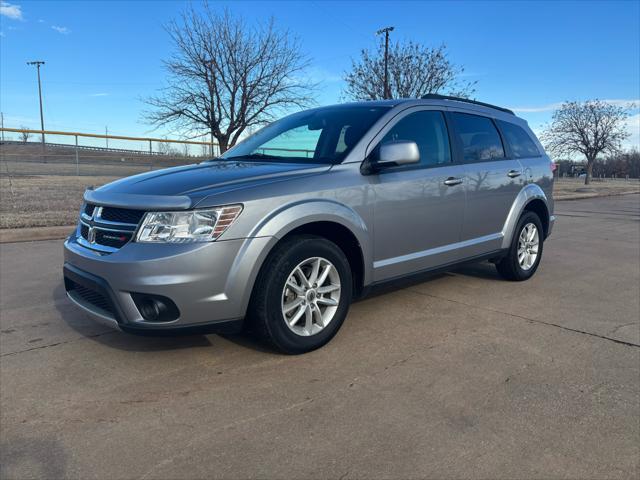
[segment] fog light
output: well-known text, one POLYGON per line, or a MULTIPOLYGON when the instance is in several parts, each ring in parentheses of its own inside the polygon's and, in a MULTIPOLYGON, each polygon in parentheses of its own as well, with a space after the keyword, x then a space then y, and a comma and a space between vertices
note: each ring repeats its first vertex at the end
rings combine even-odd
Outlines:
POLYGON ((179 317, 179 311, 175 303, 168 298, 163 296, 138 293, 131 293, 134 302, 144 320, 152 322, 167 322, 175 320, 179 317))

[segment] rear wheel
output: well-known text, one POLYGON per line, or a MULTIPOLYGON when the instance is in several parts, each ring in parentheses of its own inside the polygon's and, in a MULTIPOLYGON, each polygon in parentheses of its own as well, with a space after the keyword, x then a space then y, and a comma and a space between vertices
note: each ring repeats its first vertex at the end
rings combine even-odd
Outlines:
POLYGON ((529 279, 536 271, 541 260, 543 249, 543 241, 544 233, 540 219, 534 212, 527 211, 521 217, 516 228, 512 242, 507 255, 496 264, 496 268, 501 276, 508 280, 521 281, 529 279))
POLYGON ((347 315, 352 295, 352 277, 347 258, 338 246, 323 238, 307 235, 290 237, 278 245, 265 262, 255 286, 248 314, 250 324, 257 333, 279 350, 291 354, 305 353, 323 346, 337 333, 347 315))

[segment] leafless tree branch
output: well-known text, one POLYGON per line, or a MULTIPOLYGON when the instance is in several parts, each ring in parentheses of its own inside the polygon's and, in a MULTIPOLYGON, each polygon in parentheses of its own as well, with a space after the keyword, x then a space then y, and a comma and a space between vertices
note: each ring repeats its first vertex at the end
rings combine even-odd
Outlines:
POLYGON ((305 80, 304 72, 309 65, 309 60, 301 53, 299 42, 286 31, 278 30, 272 21, 252 29, 241 19, 235 18, 227 11, 218 14, 205 3, 203 14, 189 6, 179 19, 167 24, 166 29, 175 47, 175 52, 164 64, 169 76, 169 86, 156 95, 145 100, 151 108, 143 115, 146 121, 157 126, 171 126, 178 131, 189 132, 190 136, 209 134, 217 140, 221 153, 234 145, 247 128, 266 123, 282 112, 292 107, 304 107, 311 103, 315 85, 305 80))
MULTIPOLYGON (((397 42, 390 46, 388 64, 391 98, 418 98, 429 93, 439 93, 468 98, 475 92, 476 82, 463 81, 459 78, 464 72, 464 68, 454 64, 449 60, 445 44, 433 49, 413 42, 403 44, 397 42)), ((375 100, 384 98, 384 44, 382 41, 374 51, 363 49, 358 60, 352 60, 352 70, 343 76, 347 85, 345 92, 346 96, 356 100, 375 100)))
MULTIPOLYGON (((19 134, 20 141, 24 142, 24 143, 28 142, 28 141, 31 136, 31 135, 29 132, 23 131, 19 134)), ((27 130, 28 129, 24 126, 19 127, 23 130, 27 130)))
POLYGON ((610 155, 619 153, 621 144, 629 135, 626 129, 625 122, 633 105, 624 107, 596 99, 583 102, 572 101, 563 103, 561 107, 554 112, 551 123, 540 137, 548 151, 554 155, 570 155, 579 154, 584 155, 587 161, 587 173, 584 184, 589 184, 592 176, 593 165, 597 157, 601 155, 610 155))

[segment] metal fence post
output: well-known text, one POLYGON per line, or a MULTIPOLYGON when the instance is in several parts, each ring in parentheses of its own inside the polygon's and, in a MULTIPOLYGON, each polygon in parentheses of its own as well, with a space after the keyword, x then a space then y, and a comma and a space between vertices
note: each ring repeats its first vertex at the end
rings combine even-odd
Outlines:
POLYGON ((79 176, 79 164, 78 145, 78 135, 75 135, 75 150, 76 170, 76 176, 79 176))

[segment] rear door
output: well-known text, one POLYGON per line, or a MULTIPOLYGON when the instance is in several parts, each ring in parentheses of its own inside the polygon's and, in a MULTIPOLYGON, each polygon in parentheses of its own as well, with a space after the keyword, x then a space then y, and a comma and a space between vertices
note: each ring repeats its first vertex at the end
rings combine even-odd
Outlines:
POLYGON ((518 160, 522 166, 524 181, 527 183, 535 182, 542 188, 546 195, 550 198, 552 193, 553 181, 553 173, 549 159, 543 159, 543 151, 539 148, 537 142, 533 140, 535 137, 526 124, 519 125, 514 122, 499 120, 496 122, 502 134, 507 150, 508 155, 518 160))
POLYGON ((449 114, 454 128, 462 162, 466 168, 466 197, 465 219, 461 233, 461 239, 465 244, 465 256, 480 255, 501 248, 502 230, 511 207, 524 183, 523 169, 519 161, 508 154, 501 135, 493 119, 487 116, 456 111, 449 114))
POLYGON ((444 113, 440 110, 427 107, 411 108, 401 113, 388 125, 384 128, 372 142, 370 151, 375 155, 375 149, 387 141, 407 140, 416 142, 420 151, 420 164, 414 165, 390 167, 368 177, 375 194, 374 221, 373 229, 374 243, 374 282, 437 266, 457 259, 457 252, 450 247, 459 241, 465 202, 464 179, 464 166, 452 164, 451 142, 444 113))

